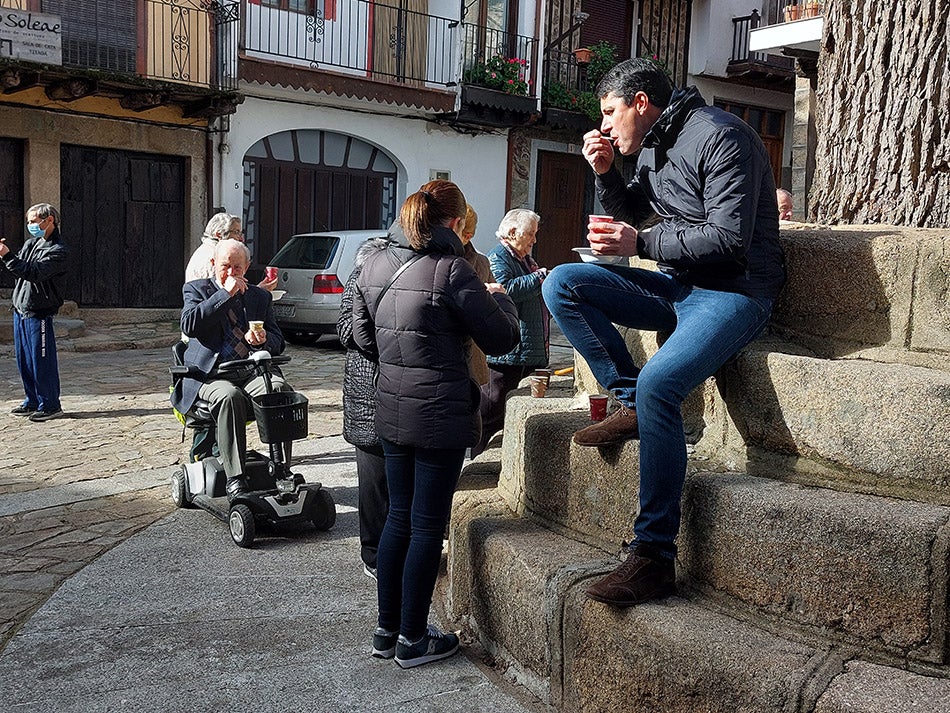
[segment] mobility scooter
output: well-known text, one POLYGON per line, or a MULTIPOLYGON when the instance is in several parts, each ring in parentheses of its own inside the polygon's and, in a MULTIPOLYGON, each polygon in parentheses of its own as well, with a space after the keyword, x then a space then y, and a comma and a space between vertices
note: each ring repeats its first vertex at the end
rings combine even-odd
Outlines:
MULTIPOLYGON (((251 398, 261 440, 269 445, 269 458, 251 449, 247 452, 245 474, 250 489, 229 501, 225 490, 226 476, 220 460, 210 455, 182 466, 172 477, 171 492, 173 502, 180 508, 200 507, 228 524, 233 541, 241 548, 253 545, 259 524, 286 524, 310 521, 318 530, 328 530, 335 524, 336 512, 332 495, 318 483, 307 483, 302 476, 291 472, 289 460, 290 442, 306 438, 308 431, 308 403, 306 397, 296 392, 272 392, 271 366, 290 362, 290 356, 271 356, 267 351, 258 351, 249 358, 222 363, 218 367, 219 372, 248 369, 264 378, 267 393, 251 398)), ((214 420, 207 402, 199 398, 188 413, 179 417, 185 426, 192 428, 214 428, 214 420)), ((184 341, 173 347, 174 364, 170 369, 173 384, 191 373, 189 367, 183 364, 184 341)))

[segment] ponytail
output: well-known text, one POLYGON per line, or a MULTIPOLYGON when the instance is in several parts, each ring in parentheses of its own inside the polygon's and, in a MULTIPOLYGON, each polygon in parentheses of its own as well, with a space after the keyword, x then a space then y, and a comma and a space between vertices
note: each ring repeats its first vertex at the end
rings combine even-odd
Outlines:
POLYGON ((399 222, 412 247, 417 250, 425 248, 431 240, 431 227, 436 226, 443 226, 453 219, 465 217, 467 205, 465 198, 458 186, 449 181, 438 180, 429 182, 407 198, 400 211, 399 222))

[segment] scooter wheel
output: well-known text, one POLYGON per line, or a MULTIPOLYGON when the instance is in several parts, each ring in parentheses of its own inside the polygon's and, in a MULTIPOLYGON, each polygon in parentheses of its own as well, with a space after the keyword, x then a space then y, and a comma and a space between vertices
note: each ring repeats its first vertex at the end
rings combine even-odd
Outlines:
POLYGON ((329 530, 334 526, 336 519, 336 511, 334 501, 330 493, 326 490, 321 488, 316 495, 316 501, 312 509, 310 519, 316 529, 323 531, 329 530))
POLYGON ((187 488, 187 474, 184 466, 172 476, 171 485, 171 497, 176 507, 181 508, 192 508, 194 507, 189 496, 187 488))
POLYGON ((247 505, 240 503, 231 508, 228 521, 231 536, 234 542, 240 547, 244 548, 251 547, 254 541, 256 532, 256 525, 253 513, 247 505))

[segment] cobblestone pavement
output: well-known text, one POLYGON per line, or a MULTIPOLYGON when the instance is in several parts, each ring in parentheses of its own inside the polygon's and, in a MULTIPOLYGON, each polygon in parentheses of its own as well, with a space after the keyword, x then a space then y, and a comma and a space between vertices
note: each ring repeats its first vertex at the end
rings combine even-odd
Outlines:
MULTIPOLYGON (((63 351, 59 353, 65 418, 37 424, 8 413, 22 398, 22 389, 13 357, 0 359, 0 415, 4 437, 0 455, 0 648, 65 579, 128 537, 172 511, 166 478, 187 456, 187 444, 181 441, 182 430, 168 403, 169 347, 115 351, 63 351), (110 484, 102 495, 104 478, 110 484)), ((313 347, 288 347, 293 360, 284 370, 293 385, 308 397, 310 437, 334 435, 342 432, 341 393, 343 354, 337 342, 323 340, 313 347)), ((251 426, 248 443, 253 447, 263 447, 251 426)), ((158 335, 158 341, 169 345, 175 339, 158 335)))
MULTIPOLYGON (((10 344, 0 344, 0 420, 3 436, 0 451, 0 649, 66 578, 127 538, 172 511, 167 482, 175 467, 186 459, 191 432, 182 443, 182 430, 168 402, 170 347, 177 335, 176 323, 103 326, 78 339, 62 338, 59 355, 65 417, 41 424, 8 414, 22 399, 22 389, 10 344)), ((338 342, 325 337, 313 347, 289 346, 287 352, 294 360, 283 369, 290 382, 309 399, 309 438, 341 434, 343 353, 338 342)), ((573 353, 560 334, 552 337, 552 367, 571 365, 573 353)), ((254 427, 248 429, 250 447, 263 448, 254 427)))

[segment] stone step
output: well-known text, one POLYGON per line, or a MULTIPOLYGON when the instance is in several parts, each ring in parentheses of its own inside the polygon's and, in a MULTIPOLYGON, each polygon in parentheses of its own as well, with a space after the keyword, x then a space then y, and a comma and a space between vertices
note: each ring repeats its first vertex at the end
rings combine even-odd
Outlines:
MULTIPOLYGON (((831 360, 778 350, 792 348, 786 343, 764 340, 751 345, 689 396, 683 410, 687 433, 698 454, 734 470, 782 472, 784 478, 884 495, 893 495, 950 504, 950 384, 950 370, 858 360, 831 360)), ((628 348, 642 361, 657 348, 654 334, 627 330, 628 348)), ((600 391, 587 366, 579 364, 577 381, 581 393, 600 391)))
MULTIPOLYGON (((684 489, 682 522, 679 539, 681 569, 697 589, 719 597, 722 606, 773 618, 779 626, 794 626, 836 643, 937 664, 946 661, 948 554, 950 507, 807 486, 743 474, 696 471, 695 462, 684 489)), ((514 512, 530 515, 551 529, 605 551, 614 551, 622 541, 632 539, 632 526, 638 510, 638 448, 635 440, 614 448, 583 448, 571 443, 571 433, 588 422, 586 412, 561 411, 573 402, 565 399, 538 400, 516 397, 509 400, 498 494, 514 512)))
POLYGON ((685 594, 621 611, 589 600, 583 593, 590 581, 613 568, 617 560, 604 560, 599 551, 554 533, 529 518, 514 515, 494 492, 468 492, 458 495, 453 512, 449 566, 449 616, 469 628, 510 675, 559 711, 602 711, 608 710, 745 713, 810 710, 830 712, 856 711, 950 710, 942 705, 921 708, 922 703, 950 702, 950 683, 946 667, 921 667, 929 676, 861 659, 853 650, 795 638, 752 620, 735 618, 722 611, 715 602, 683 588, 685 594), (857 699, 864 707, 849 708, 857 699), (881 708, 881 695, 889 707, 881 708))

